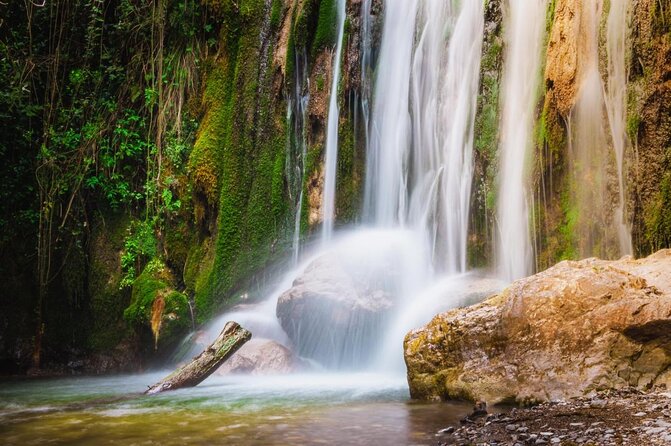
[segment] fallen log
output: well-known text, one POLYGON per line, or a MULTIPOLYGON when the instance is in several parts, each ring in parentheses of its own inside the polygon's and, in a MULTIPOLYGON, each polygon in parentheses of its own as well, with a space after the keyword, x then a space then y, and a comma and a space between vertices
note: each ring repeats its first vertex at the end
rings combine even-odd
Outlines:
POLYGON ((166 391, 196 386, 217 370, 218 367, 229 358, 243 345, 252 338, 252 334, 235 322, 228 322, 220 334, 214 342, 188 364, 180 368, 149 388, 144 394, 154 394, 166 391))

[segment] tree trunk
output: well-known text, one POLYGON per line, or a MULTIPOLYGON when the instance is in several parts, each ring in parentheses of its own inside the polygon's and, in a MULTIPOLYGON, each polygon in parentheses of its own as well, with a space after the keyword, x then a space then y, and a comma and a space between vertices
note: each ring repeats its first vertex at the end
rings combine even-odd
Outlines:
POLYGON ((174 372, 148 389, 144 394, 153 394, 165 391, 196 386, 217 370, 218 367, 229 358, 243 345, 251 338, 252 334, 235 322, 228 322, 216 340, 200 354, 196 357, 188 364, 174 372))

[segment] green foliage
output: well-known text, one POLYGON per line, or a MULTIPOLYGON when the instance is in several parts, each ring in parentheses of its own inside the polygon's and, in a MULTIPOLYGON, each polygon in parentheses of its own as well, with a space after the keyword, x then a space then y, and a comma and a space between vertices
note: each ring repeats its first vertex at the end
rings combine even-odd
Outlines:
MULTIPOLYGON (((149 222, 136 222, 131 223, 128 229, 128 233, 124 243, 124 249, 121 255, 121 267, 123 272, 123 276, 120 283, 121 288, 133 286, 136 278, 136 271, 140 270, 140 265, 150 259, 157 255, 156 244, 156 240, 153 227, 149 222)), ((147 267, 151 271, 155 266, 150 263, 147 267)))

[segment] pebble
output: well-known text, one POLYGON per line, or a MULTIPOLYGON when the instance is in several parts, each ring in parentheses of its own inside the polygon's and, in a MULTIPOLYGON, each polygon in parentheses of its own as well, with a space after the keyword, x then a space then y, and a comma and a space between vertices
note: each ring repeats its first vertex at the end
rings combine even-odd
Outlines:
POLYGON ((644 445, 656 446, 671 445, 671 412, 668 399, 661 400, 662 396, 658 393, 644 393, 639 391, 626 390, 597 393, 592 397, 585 397, 574 400, 540 404, 530 408, 513 410, 505 414, 490 414, 485 418, 474 419, 460 427, 450 427, 440 430, 437 435, 451 434, 453 439, 444 445, 523 446, 537 445, 560 446, 571 443, 576 446, 609 445, 635 446, 644 445))

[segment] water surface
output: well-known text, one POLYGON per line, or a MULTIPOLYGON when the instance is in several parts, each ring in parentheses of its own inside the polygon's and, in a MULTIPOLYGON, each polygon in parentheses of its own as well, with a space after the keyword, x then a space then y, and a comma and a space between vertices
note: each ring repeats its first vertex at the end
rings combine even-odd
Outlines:
POLYGON ((470 405, 463 403, 422 403, 409 401, 406 379, 374 374, 317 374, 270 377, 246 376, 212 377, 197 387, 153 396, 145 396, 140 393, 164 375, 160 373, 129 376, 10 381, 0 382, 0 436, 3 444, 13 445, 46 444, 140 444, 144 445, 199 444, 269 445, 310 444, 366 445, 373 444, 407 444, 430 445, 437 443, 436 431, 457 421, 469 411, 470 405))

